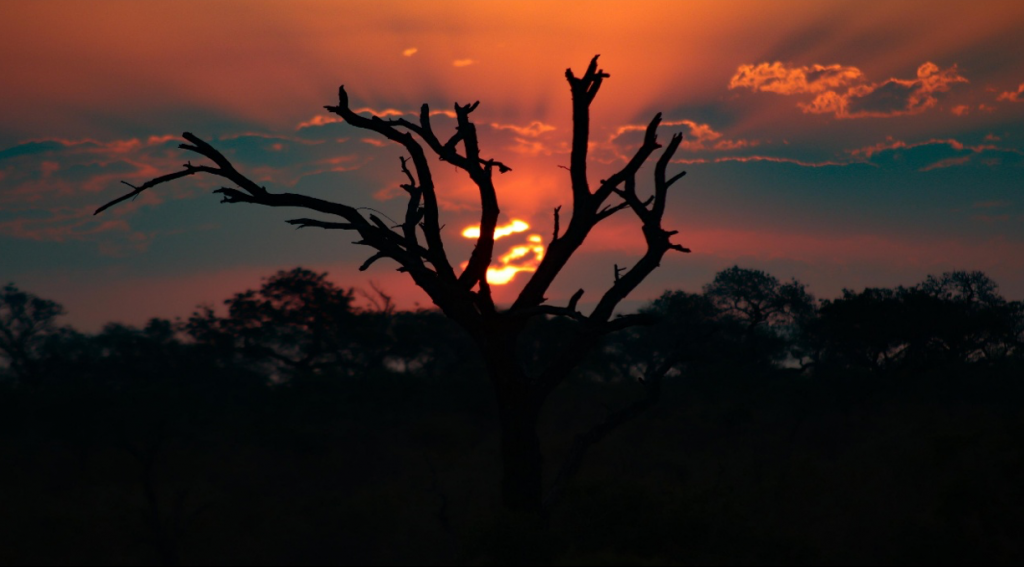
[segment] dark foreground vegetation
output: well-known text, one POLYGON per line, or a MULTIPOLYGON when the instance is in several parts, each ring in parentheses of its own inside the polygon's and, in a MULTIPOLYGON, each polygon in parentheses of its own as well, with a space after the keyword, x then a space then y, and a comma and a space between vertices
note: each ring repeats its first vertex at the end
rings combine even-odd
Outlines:
MULTIPOLYGON (((699 294, 668 292, 646 309, 653 324, 612 335, 550 399, 541 422, 544 455, 552 465, 584 446, 590 450, 545 524, 502 513, 496 401, 470 337, 436 311, 396 312, 385 294, 373 294, 372 308, 357 308, 357 296, 304 269, 283 272, 227 301, 226 313, 203 309, 185 322, 152 321, 142 329, 111 324, 94 336, 59 326, 60 306, 8 285, 0 298, 0 564, 87 563, 203 564, 524 563, 856 563, 1018 564, 1024 561, 1024 382, 1024 308, 999 296, 996 286, 981 273, 952 272, 910 288, 870 289, 816 302, 798 282, 783 283, 762 272, 735 268, 722 272, 699 294), (672 365, 664 381, 640 381, 648 367, 672 365)), ((543 366, 575 332, 565 319, 537 320, 519 346, 524 367, 543 366)))

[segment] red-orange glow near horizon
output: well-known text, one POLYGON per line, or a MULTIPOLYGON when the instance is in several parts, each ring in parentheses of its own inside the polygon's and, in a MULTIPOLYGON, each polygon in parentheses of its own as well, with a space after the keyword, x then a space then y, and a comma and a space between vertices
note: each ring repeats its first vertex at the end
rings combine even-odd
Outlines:
MULTIPOLYGON (((518 272, 535 272, 544 255, 544 248, 542 238, 539 234, 532 234, 527 237, 527 243, 514 246, 505 253, 497 258, 493 266, 488 268, 486 278, 488 283, 494 285, 504 285, 510 283, 518 272)), ((495 240, 514 234, 525 232, 530 228, 527 222, 515 218, 509 223, 495 227, 495 240)), ((462 235, 466 238, 474 239, 480 236, 480 226, 472 226, 462 230, 462 235)), ((469 262, 463 262, 462 269, 467 266, 469 262)))

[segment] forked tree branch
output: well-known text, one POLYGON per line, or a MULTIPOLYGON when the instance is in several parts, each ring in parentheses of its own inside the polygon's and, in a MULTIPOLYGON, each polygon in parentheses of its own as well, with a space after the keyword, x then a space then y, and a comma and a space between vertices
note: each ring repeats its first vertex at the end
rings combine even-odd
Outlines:
MULTIPOLYGON (((443 144, 431 126, 429 105, 421 105, 418 124, 404 118, 391 119, 357 114, 350 107, 347 93, 342 85, 338 90, 339 104, 324 106, 354 127, 371 130, 403 146, 410 158, 401 157, 401 170, 408 182, 399 185, 409 195, 400 234, 372 214, 365 217, 351 206, 297 194, 272 193, 239 172, 225 156, 208 143, 187 132, 181 148, 208 158, 214 166, 186 163, 183 170, 154 178, 99 208, 96 214, 162 183, 201 173, 225 178, 235 186, 216 189, 226 203, 250 203, 276 207, 299 207, 339 217, 343 223, 301 218, 287 221, 299 228, 309 227, 357 231, 363 239, 358 242, 378 251, 360 269, 382 258, 394 258, 444 311, 466 324, 471 318, 497 313, 485 275, 494 255, 494 233, 500 212, 491 172, 496 168, 502 173, 511 170, 505 163, 481 157, 477 130, 469 116, 480 104, 455 105, 456 132, 443 144), (479 189, 481 202, 480 233, 465 270, 457 277, 447 257, 442 239, 436 188, 424 150, 413 133, 440 159, 465 171, 479 189), (418 230, 422 230, 425 244, 420 244, 418 230)), ((667 167, 681 140, 680 134, 674 137, 655 165, 654 194, 643 200, 636 194, 636 174, 659 146, 656 133, 662 117, 658 113, 646 128, 643 143, 625 165, 591 192, 587 174, 587 147, 589 140, 589 108, 608 74, 599 69, 595 55, 581 78, 565 71, 572 92, 573 126, 570 174, 573 197, 573 211, 567 227, 560 235, 559 208, 554 211, 554 234, 543 259, 509 311, 516 319, 541 314, 567 316, 586 324, 594 336, 627 326, 632 319, 611 320, 612 314, 618 303, 655 269, 667 250, 689 251, 668 239, 675 233, 661 228, 668 188, 684 174, 667 177, 667 167), (576 308, 577 294, 566 308, 543 306, 545 292, 598 222, 624 209, 632 209, 641 222, 648 249, 642 258, 611 285, 590 315, 584 316, 576 308), (619 203, 607 203, 612 194, 623 199, 619 203)))
MULTIPOLYGON (((181 148, 207 158, 213 165, 184 165, 182 170, 151 179, 97 209, 96 214, 159 185, 199 173, 226 179, 230 185, 215 190, 225 203, 249 203, 275 207, 298 207, 336 217, 330 221, 302 217, 286 221, 296 227, 355 231, 361 238, 355 243, 373 248, 375 252, 358 268, 363 271, 382 258, 394 259, 447 315, 472 333, 481 348, 496 386, 502 415, 518 420, 537 415, 546 397, 606 334, 651 321, 644 315, 613 317, 617 305, 655 269, 668 250, 690 251, 670 241, 675 232, 662 227, 668 190, 684 173, 668 176, 667 168, 682 139, 677 133, 655 163, 653 195, 643 199, 637 192, 637 174, 658 148, 657 133, 662 114, 655 115, 645 130, 642 144, 620 169, 591 190, 587 169, 591 105, 608 74, 599 69, 596 55, 580 78, 568 68, 565 75, 571 89, 573 125, 569 168, 572 194, 572 214, 563 230, 559 207, 554 210, 554 232, 543 258, 509 310, 497 311, 486 275, 494 255, 494 234, 500 213, 492 172, 504 173, 512 169, 500 161, 482 157, 477 130, 469 116, 480 103, 455 105, 456 130, 445 142, 434 132, 427 104, 421 106, 418 122, 358 114, 350 108, 348 95, 343 86, 338 89, 338 104, 323 107, 354 127, 375 132, 402 146, 408 157, 400 157, 405 183, 399 184, 408 196, 403 222, 392 227, 373 214, 364 215, 352 206, 292 193, 272 193, 244 175, 215 147, 186 131, 181 148), (629 270, 615 269, 615 277, 588 316, 578 309, 583 290, 575 292, 565 307, 545 305, 545 294, 596 225, 612 215, 629 208, 640 222, 648 249, 629 270), (457 276, 442 242, 437 192, 423 143, 438 159, 465 171, 480 191, 480 232, 465 269, 457 276), (579 333, 571 339, 557 358, 537 375, 528 376, 515 357, 517 341, 531 316, 563 316, 578 322, 579 333)), ((654 403, 667 366, 648 369, 649 396, 612 415, 589 432, 577 438, 551 495, 556 499, 569 478, 574 475, 589 447, 654 403)))
POLYGON ((339 102, 337 106, 328 105, 323 108, 338 115, 351 125, 359 128, 373 131, 403 146, 411 157, 418 181, 418 188, 423 198, 423 231, 430 255, 428 259, 434 267, 442 282, 449 283, 455 279, 455 274, 447 257, 441 237, 436 193, 432 175, 422 148, 408 132, 403 132, 395 128, 391 123, 376 116, 368 118, 360 115, 351 110, 346 90, 341 85, 338 92, 339 102))
MULTIPOLYGON (((530 309, 546 301, 545 295, 550 286, 572 256, 596 225, 613 214, 630 206, 639 212, 641 208, 646 210, 646 204, 629 202, 606 205, 607 198, 616 193, 623 195, 622 186, 635 182, 636 175, 641 167, 660 146, 657 141, 657 129, 661 121, 661 113, 656 114, 646 129, 643 143, 624 167, 603 181, 592 194, 586 176, 586 159, 587 141, 584 137, 589 136, 589 105, 607 74, 597 68, 596 55, 583 77, 577 79, 570 69, 565 72, 573 94, 573 143, 570 169, 574 206, 569 225, 564 234, 548 246, 545 256, 517 298, 511 309, 530 309)), ((677 141, 675 146, 667 149, 659 163, 668 161, 678 147, 677 141)), ((657 189, 653 201, 657 200, 657 189)))
POLYGON ((298 207, 342 218, 346 222, 330 222, 305 218, 287 221, 298 228, 313 227, 356 231, 363 238, 359 243, 373 247, 378 251, 371 259, 391 258, 399 262, 401 271, 408 271, 419 285, 441 306, 450 296, 439 283, 437 273, 423 265, 423 258, 434 264, 437 255, 431 250, 425 249, 414 240, 395 232, 374 215, 369 215, 369 220, 353 207, 299 194, 270 192, 238 171, 225 156, 208 143, 187 131, 182 137, 189 143, 178 146, 209 159, 217 166, 184 164, 184 170, 157 177, 138 186, 132 186, 132 191, 99 207, 94 214, 98 214, 111 207, 158 185, 196 174, 213 175, 230 181, 237 187, 223 187, 213 191, 223 196, 222 203, 249 203, 275 207, 298 207))

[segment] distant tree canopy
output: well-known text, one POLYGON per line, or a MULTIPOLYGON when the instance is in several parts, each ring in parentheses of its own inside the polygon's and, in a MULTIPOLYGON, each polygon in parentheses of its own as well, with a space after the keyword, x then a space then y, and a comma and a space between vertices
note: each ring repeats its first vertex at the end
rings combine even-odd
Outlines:
POLYGON ((892 289, 868 288, 859 293, 845 289, 841 298, 823 301, 817 318, 806 323, 806 336, 809 346, 807 356, 817 364, 882 371, 913 370, 954 363, 972 363, 987 364, 1022 355, 1022 302, 1008 302, 998 294, 995 284, 982 272, 948 272, 939 277, 931 276, 917 286, 892 289))
MULTIPOLYGON (((624 331, 591 354, 576 374, 601 381, 638 378, 651 366, 669 366, 679 371, 689 365, 720 363, 799 368, 812 374, 838 369, 872 372, 910 372, 951 364, 996 364, 1024 359, 1024 303, 1003 299, 995 282, 980 272, 951 271, 909 287, 844 290, 841 297, 816 301, 798 280, 783 283, 766 272, 733 267, 719 272, 700 294, 670 290, 639 311, 651 323, 624 331)), ((0 369, 10 382, 26 385, 50 379, 64 368, 78 372, 92 365, 149 366, 153 358, 174 360, 182 349, 213 364, 281 383, 309 377, 357 378, 379 373, 443 376, 462 366, 472 339, 434 310, 396 311, 387 296, 379 293, 369 305, 359 308, 355 290, 338 288, 323 274, 299 268, 269 276, 258 289, 241 292, 224 301, 226 313, 204 305, 183 322, 154 319, 141 329, 110 323, 98 335, 88 336, 58 323, 64 307, 7 284, 0 297, 0 369)), ((519 355, 528 367, 548 364, 576 330, 565 322, 551 318, 534 323, 520 341, 519 355)))

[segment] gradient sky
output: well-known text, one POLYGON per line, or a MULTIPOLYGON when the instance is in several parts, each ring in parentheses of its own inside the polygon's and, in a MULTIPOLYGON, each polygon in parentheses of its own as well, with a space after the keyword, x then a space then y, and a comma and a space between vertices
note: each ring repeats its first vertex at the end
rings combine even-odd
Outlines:
MULTIPOLYGON (((190 157, 176 147, 182 131, 193 132, 227 153, 241 170, 274 190, 302 192, 399 216, 404 209, 398 146, 333 120, 324 110, 344 83, 354 106, 380 113, 414 112, 423 101, 439 112, 480 99, 475 113, 484 153, 514 167, 497 180, 503 222, 521 218, 532 228, 498 241, 498 252, 550 238, 553 206, 571 204, 567 171, 571 111, 565 68, 581 73, 595 53, 609 75, 592 107, 592 180, 622 165, 655 112, 664 112, 661 141, 680 130, 685 136, 674 167, 689 172, 671 191, 665 224, 693 254, 671 254, 632 298, 634 306, 668 288, 696 291, 722 268, 737 264, 804 281, 818 297, 834 297, 844 287, 909 285, 951 269, 984 270, 1010 299, 1024 299, 1024 99, 1024 2, 900 2, 452 3, 4 2, 0 8, 0 280, 65 304, 72 324, 91 331, 111 319, 138 325, 153 316, 187 316, 198 303, 218 303, 233 292, 258 286, 261 277, 299 265, 328 272, 340 285, 366 288, 371 278, 407 307, 430 302, 384 260, 362 274, 355 269, 369 254, 343 231, 297 230, 283 222, 303 212, 218 203, 212 180, 188 179, 161 186, 94 218, 94 208, 126 192, 121 180, 135 183, 176 170, 190 157)), ((639 224, 626 210, 600 226, 552 289, 551 300, 565 299, 580 286, 595 300, 613 278, 612 264, 628 265, 643 252, 639 224)), ((459 234, 478 220, 472 183, 439 162, 435 169, 451 255, 468 257, 471 242, 459 234)), ((495 294, 507 301, 525 279, 522 273, 495 294)), ((440 112, 434 130, 451 131, 453 120, 440 112)))

